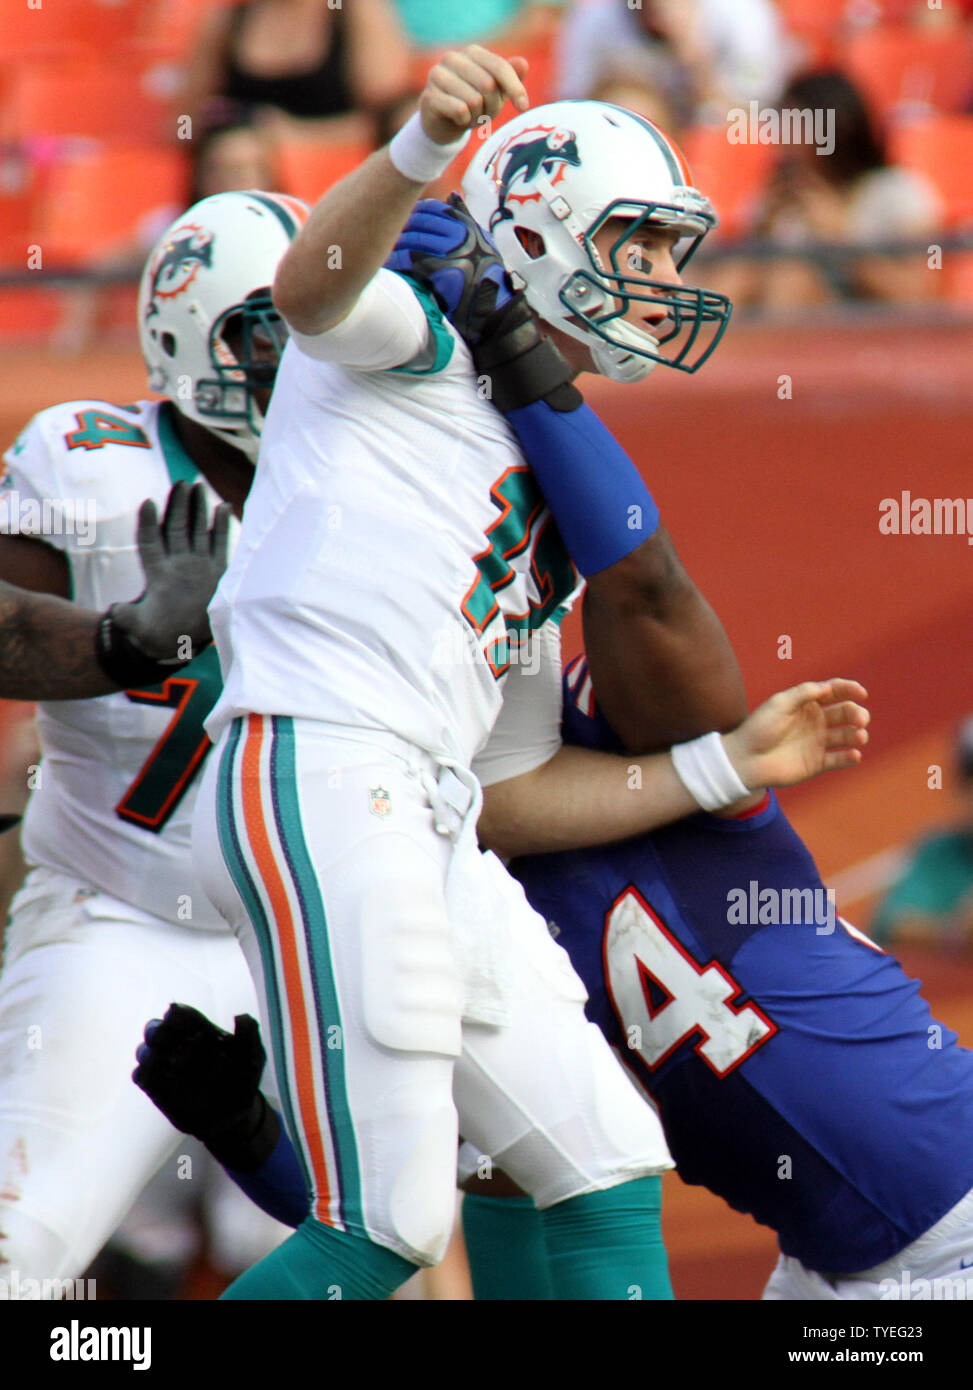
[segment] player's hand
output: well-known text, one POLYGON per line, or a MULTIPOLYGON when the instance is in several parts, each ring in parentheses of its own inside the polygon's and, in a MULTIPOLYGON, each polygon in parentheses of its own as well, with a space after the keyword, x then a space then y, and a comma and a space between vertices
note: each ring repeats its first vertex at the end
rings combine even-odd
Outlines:
POLYGON ((529 67, 524 57, 502 58, 481 46, 473 44, 460 51, 447 52, 430 71, 419 105, 422 126, 427 136, 437 144, 449 144, 458 139, 482 117, 496 117, 508 98, 519 112, 528 110, 529 100, 522 80, 529 67))
POLYGON ((183 665, 212 640, 206 609, 227 565, 230 506, 224 502, 216 508, 210 529, 203 485, 178 482, 172 487, 161 524, 153 501, 143 501, 138 518, 137 540, 146 586, 138 600, 114 605, 111 611, 112 623, 131 644, 153 660, 183 665))
POLYGON ((571 384, 574 371, 543 331, 523 292, 515 290, 492 240, 474 219, 460 198, 454 193, 446 203, 426 199, 417 204, 385 266, 414 278, 430 287, 439 304, 471 350, 475 368, 488 383, 493 405, 503 413, 545 398, 561 410, 574 409, 582 398, 571 384))
POLYGON ((415 206, 386 264, 387 268, 420 281, 432 291, 440 307, 464 340, 471 347, 479 342, 492 315, 510 303, 516 295, 502 260, 487 232, 478 225, 459 196, 453 193, 446 203, 432 199, 421 200, 415 206))
POLYGON ((259 1085, 266 1058, 257 1023, 250 1015, 236 1016, 234 1034, 224 1031, 194 1008, 176 1003, 171 1005, 162 1020, 152 1020, 145 1028, 145 1041, 139 1046, 133 1079, 177 1129, 207 1143, 238 1125, 253 1109, 260 1096, 259 1085))
POLYGON ((807 682, 772 696, 724 739, 725 748, 740 777, 749 788, 795 785, 824 771, 838 770, 858 765, 868 738, 869 711, 858 702, 868 698, 867 691, 858 682, 838 678, 823 682, 807 682))

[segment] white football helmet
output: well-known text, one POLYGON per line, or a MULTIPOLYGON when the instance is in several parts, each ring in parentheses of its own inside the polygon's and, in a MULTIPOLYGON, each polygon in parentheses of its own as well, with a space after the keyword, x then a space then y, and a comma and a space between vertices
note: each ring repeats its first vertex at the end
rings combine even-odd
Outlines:
POLYGON ((653 123, 623 108, 598 101, 567 100, 535 108, 506 123, 488 140, 467 168, 462 193, 473 217, 491 233, 515 284, 524 288, 529 302, 542 319, 589 346, 596 368, 604 375, 623 382, 639 381, 660 363, 692 373, 711 355, 727 325, 732 307, 725 295, 692 287, 667 286, 631 264, 618 265, 623 246, 646 223, 676 231, 680 237, 672 256, 680 271, 718 220, 708 200, 692 186, 692 173, 677 146, 653 123), (624 320, 632 300, 665 309, 669 320, 649 331, 624 320), (611 219, 625 220, 606 267, 592 238, 611 219))
POLYGON ((171 225, 150 254, 141 279, 138 306, 140 339, 152 389, 169 397, 177 409, 256 461, 264 417, 254 393, 272 387, 287 330, 272 304, 271 289, 278 264, 308 217, 309 207, 297 198, 251 190, 216 194, 197 203, 171 225))

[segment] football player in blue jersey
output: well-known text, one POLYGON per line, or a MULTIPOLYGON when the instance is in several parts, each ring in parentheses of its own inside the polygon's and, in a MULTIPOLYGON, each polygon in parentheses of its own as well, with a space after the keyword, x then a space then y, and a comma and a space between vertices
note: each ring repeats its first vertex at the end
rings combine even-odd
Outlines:
MULTIPOLYGON (((839 917, 815 865, 769 791, 719 809, 700 784, 688 783, 701 806, 712 809, 618 845, 520 858, 513 866, 532 903, 552 924, 589 991, 588 1009, 660 1111, 673 1156, 685 1181, 703 1184, 777 1232, 783 1253, 764 1296, 775 1299, 928 1297, 938 1287, 963 1297, 973 1240, 973 1056, 937 1021, 897 962, 839 917)), ((396 252, 429 278, 487 369, 502 361, 499 398, 566 537, 579 527, 594 530, 612 567, 586 569, 585 636, 589 651, 565 672, 562 736, 567 745, 646 752, 663 746, 672 733, 654 685, 660 657, 674 636, 660 634, 655 599, 639 579, 653 555, 669 548, 660 518, 640 542, 624 541, 625 502, 645 487, 598 420, 579 402, 535 398, 503 320, 517 314, 501 272, 484 257, 466 275, 477 283, 460 297, 450 260, 471 256, 464 207, 427 204, 414 217, 396 252), (562 480, 592 477, 583 514, 562 480), (600 485, 595 470, 612 470, 612 487, 600 485), (615 488, 614 511, 603 503, 615 488)), ((523 1198, 468 1197, 464 1216, 477 1284, 495 1278, 491 1296, 504 1297, 504 1270, 543 1270, 543 1260, 527 1261, 533 1215, 523 1198)), ((511 857, 552 847, 545 807, 526 775, 493 788, 479 825, 484 841, 511 857)))
MULTIPOLYGON (((523 858, 513 866, 535 908, 545 915, 589 990, 588 1010, 659 1110, 673 1156, 684 1181, 702 1185, 777 1232, 782 1254, 763 1297, 773 1299, 854 1299, 928 1297, 934 1288, 966 1289, 965 1263, 973 1260, 973 1055, 938 1021, 898 963, 838 915, 810 854, 769 792, 755 805, 690 818, 613 847, 523 858)), ((598 709, 583 656, 565 671, 562 734, 566 743, 608 750, 621 745, 598 709)), ((526 1227, 532 1218, 522 1202, 515 1210, 526 1227)))
MULTIPOLYGON (((706 811, 622 844, 552 854, 551 814, 528 774, 490 788, 481 825, 483 840, 507 855, 536 851, 514 865, 531 901, 548 919, 589 989, 588 1015, 603 1029, 662 1114, 670 1145, 685 1180, 704 1184, 779 1233, 782 1253, 767 1298, 911 1298, 955 1286, 973 1253, 973 1147, 963 1141, 973 1133, 973 1058, 931 1014, 900 966, 839 917, 809 855, 769 793, 748 795, 714 815, 706 811), (947 1165, 937 1157, 948 1145, 957 1158, 947 1165)), ((250 1191, 296 1221, 303 1215, 303 1182, 277 1124, 256 1091, 261 1052, 251 1029, 230 1038, 178 1006, 148 1032, 138 1079, 164 1105, 183 1095, 178 1125, 236 1132, 234 1161, 250 1191), (211 1107, 233 1077, 231 1105, 211 1107)), ((602 652, 626 651, 625 671, 615 672, 614 695, 624 717, 608 724, 594 698, 599 681, 580 657, 565 672, 564 743, 607 750, 659 745, 636 672, 652 671, 657 634, 634 590, 631 603, 614 611, 602 652)), ((477 1295, 490 1298, 549 1298, 542 1237, 531 1201, 521 1196, 483 1196, 482 1161, 468 1182, 465 1221, 477 1295)), ((570 451, 569 411, 522 399, 514 423, 539 474, 570 451)), ((585 448, 623 468, 615 443, 592 417, 573 421, 585 448)), ((701 807, 717 805, 710 788, 681 769, 701 807)))

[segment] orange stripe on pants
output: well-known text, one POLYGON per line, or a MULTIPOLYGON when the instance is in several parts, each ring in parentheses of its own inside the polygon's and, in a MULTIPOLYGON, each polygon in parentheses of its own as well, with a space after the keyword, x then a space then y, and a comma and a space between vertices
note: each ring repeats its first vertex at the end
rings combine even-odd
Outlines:
POLYGON ((263 716, 249 714, 241 767, 241 792, 247 838, 261 879, 270 902, 280 946, 284 990, 281 1004, 286 1009, 292 1032, 297 1101, 317 1194, 315 1216, 324 1223, 332 1226, 334 1222, 328 1211, 331 1199, 331 1188, 314 1085, 307 1007, 298 958, 295 922, 278 864, 274 856, 261 798, 260 756, 263 743, 263 716))

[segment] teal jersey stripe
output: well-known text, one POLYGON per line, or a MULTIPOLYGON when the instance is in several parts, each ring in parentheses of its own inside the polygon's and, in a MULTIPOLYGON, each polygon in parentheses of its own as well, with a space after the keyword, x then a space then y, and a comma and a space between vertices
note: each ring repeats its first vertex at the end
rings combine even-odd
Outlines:
POLYGON ((191 483, 201 480, 201 474, 181 444, 176 434, 171 414, 177 408, 170 402, 166 401, 161 404, 157 418, 158 435, 171 484, 183 481, 191 483))
POLYGON ((430 330, 430 343, 413 360, 389 370, 400 373, 418 375, 431 375, 444 369, 451 359, 455 342, 446 324, 441 310, 431 291, 410 276, 402 276, 412 289, 425 313, 430 330))
MULTIPOLYGON (((290 1094, 284 1062, 287 1053, 274 965, 270 925, 257 889, 245 859, 235 821, 233 801, 234 768, 240 749, 240 738, 244 721, 239 718, 232 722, 220 761, 218 778, 217 817, 219 840, 227 868, 245 906, 256 933, 262 961, 274 1055, 281 1061, 275 1068, 280 1098, 287 1127, 292 1137, 301 1134, 290 1094)), ((314 1192, 314 1179, 306 1161, 302 1146, 295 1144, 309 1192, 314 1192)))
POLYGON ((342 1221, 352 1229, 364 1231, 360 1168, 356 1137, 349 1106, 343 1061, 344 1053, 343 1029, 328 939, 328 925, 317 878, 304 837, 297 790, 295 730, 291 717, 273 716, 270 762, 273 805, 278 834, 301 911, 321 1039, 321 1057, 326 1079, 326 1099, 332 1138, 338 1162, 342 1221), (339 1026, 338 1047, 329 1047, 329 1025, 339 1026))

